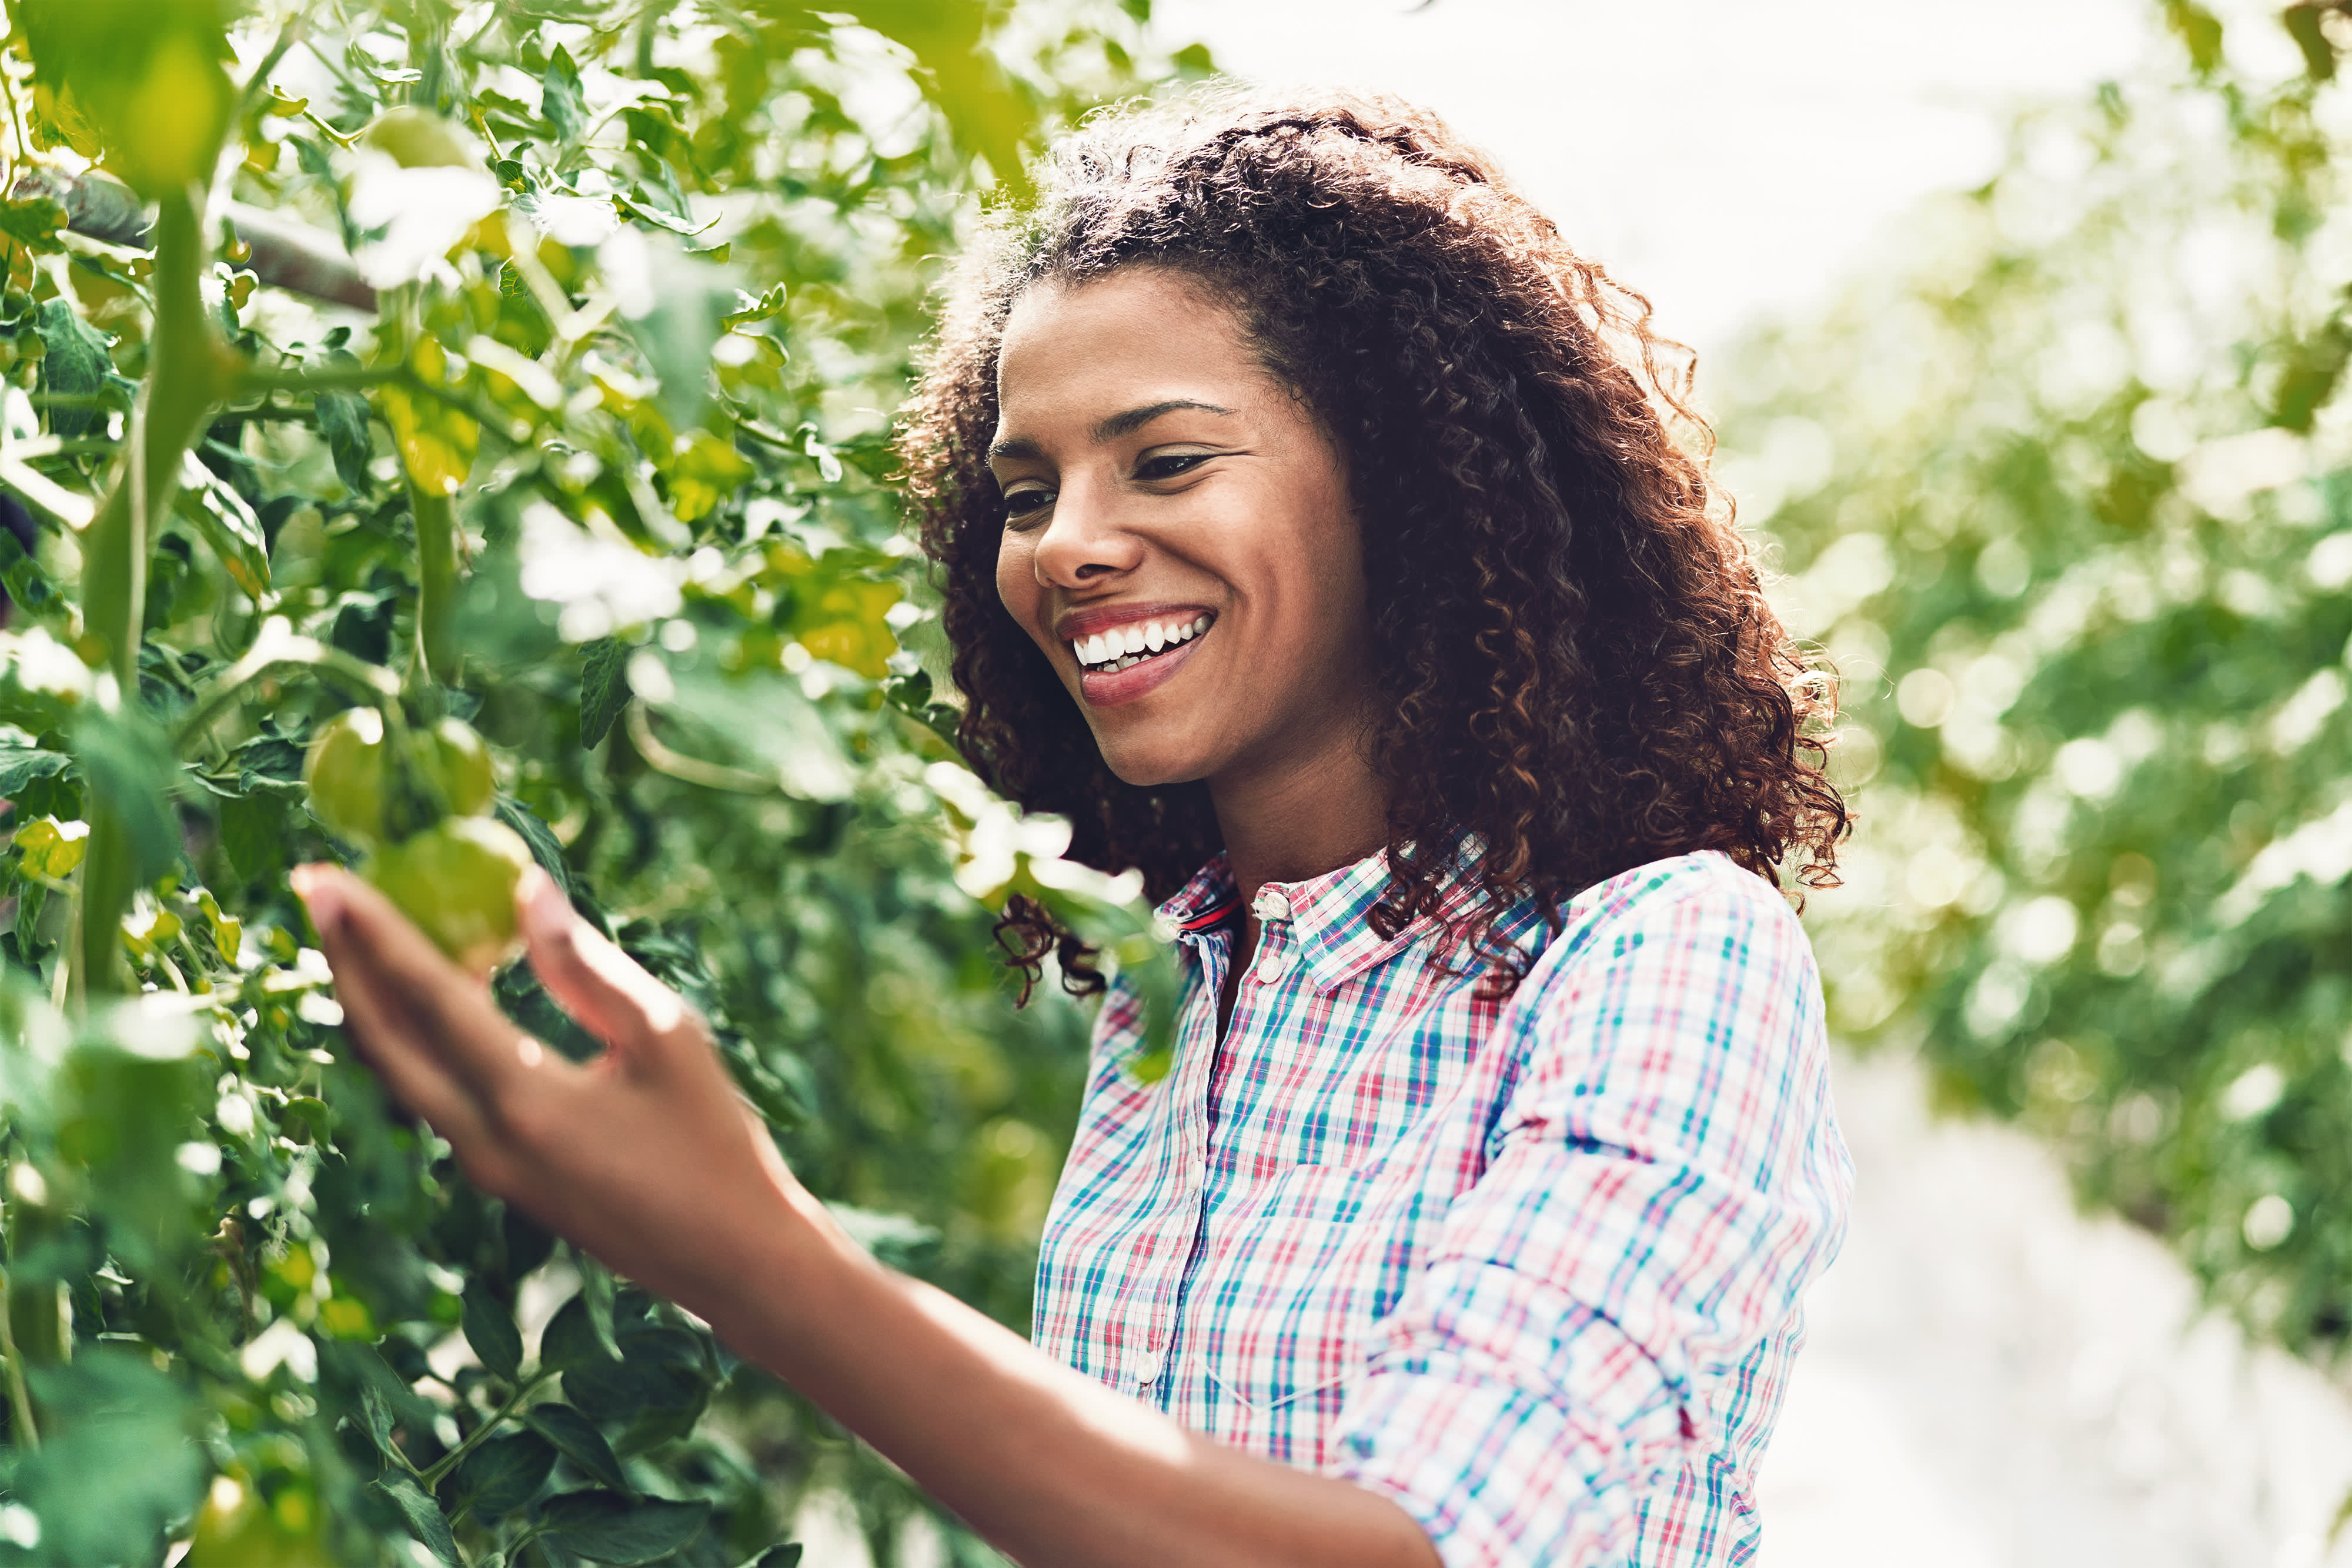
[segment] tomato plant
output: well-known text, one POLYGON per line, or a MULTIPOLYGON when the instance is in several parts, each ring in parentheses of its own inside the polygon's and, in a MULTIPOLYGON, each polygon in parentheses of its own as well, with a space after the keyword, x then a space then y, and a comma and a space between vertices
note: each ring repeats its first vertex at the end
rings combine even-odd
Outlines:
MULTIPOLYGON (((1016 1016, 990 942, 992 904, 1015 888, 1049 898, 1127 962, 1165 973, 1135 888, 1059 862, 1067 830, 993 801, 950 755, 941 642, 888 490, 887 428, 932 272, 986 189, 1016 193, 1039 126, 1206 61, 1154 52, 1143 2, 699 6, 615 0, 495 5, 20 0, 1 52, 0 577, 15 618, 0 637, 0 1563, 205 1563, 782 1564, 802 1500, 822 1491, 853 1511, 883 1562, 926 1531, 957 1562, 990 1559, 897 1476, 688 1319, 478 1194, 354 1061, 285 873, 304 858, 362 858, 453 947, 482 961, 504 947, 499 894, 529 854, 588 916, 696 1004, 795 1168, 877 1252, 1024 1324, 1035 1236, 1078 1085, 1085 1019, 1056 1000, 1016 1016)), ((519 968, 495 982, 502 1005, 556 1050, 594 1050, 519 968)))
POLYGON ((1731 375, 1743 398, 1725 431, 1787 553, 1790 608, 1845 670, 1857 726, 1846 765, 1863 784, 1853 887, 1820 905, 1815 926, 1836 1026, 1850 1038, 1919 1046, 1945 1104, 2021 1119, 2070 1159, 2083 1190, 2169 1239, 2221 1303, 2262 1333, 2323 1362, 2352 1348, 2352 466, 2347 466, 2346 252, 2343 14, 2326 5, 2221 16, 2190 0, 2167 0, 2172 62, 2025 118, 1997 178, 1921 217, 1934 253, 1863 280, 1823 319, 1761 339, 1731 375), (2251 75, 2268 28, 2274 76, 2251 75))

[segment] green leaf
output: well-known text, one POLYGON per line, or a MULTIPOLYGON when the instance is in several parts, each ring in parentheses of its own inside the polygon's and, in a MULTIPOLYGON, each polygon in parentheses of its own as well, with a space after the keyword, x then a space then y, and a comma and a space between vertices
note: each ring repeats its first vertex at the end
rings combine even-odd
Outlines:
POLYGON ((575 60, 564 46, 557 46, 541 78, 542 98, 541 115, 562 142, 577 142, 587 126, 588 115, 580 73, 575 60))
MULTIPOLYGON (((464 485, 479 449, 480 427, 471 415, 426 392, 395 382, 382 386, 378 394, 407 477, 421 495, 436 497, 454 497, 464 485)), ((434 339, 420 339, 414 354, 414 369, 427 384, 446 382, 446 356, 434 339)))
POLYGON ((554 1445, 532 1430, 495 1437, 470 1454, 453 1477, 462 1509, 469 1510, 477 1521, 487 1525, 531 1501, 551 1471, 558 1451, 554 1445))
POLYGON ((2210 76, 2221 63, 2223 24, 2210 9, 2193 0, 2164 0, 2163 9, 2166 24, 2181 40, 2189 56, 2192 69, 2200 77, 2210 76))
POLYGON ((629 650, 615 639, 602 638, 584 645, 580 702, 580 728, 582 747, 592 749, 601 743, 626 705, 630 695, 625 674, 629 650))
POLYGON ((712 1516, 709 1503, 651 1500, 635 1501, 609 1491, 588 1490, 560 1495, 548 1500, 540 1511, 541 1526, 551 1542, 583 1558, 620 1568, 653 1563, 688 1545, 702 1531, 712 1516))
POLYGON ((172 865, 181 852, 180 833, 170 799, 178 776, 177 764, 157 726, 138 714, 110 714, 91 704, 85 708, 74 728, 74 749, 93 797, 121 821, 132 856, 133 878, 140 884, 152 882, 172 865))
POLYGON ((573 882, 561 846, 547 824, 520 802, 502 795, 496 801, 495 812, 497 819, 519 833, 528 844, 535 861, 568 896, 573 892, 573 882))
POLYGON ((842 0, 836 8, 870 28, 908 47, 924 68, 923 87, 944 114, 958 142, 984 159, 1006 193, 1024 196, 1032 188, 1022 160, 1023 146, 1035 132, 1037 117, 986 48, 982 37, 989 13, 982 0, 842 0))
POLYGON ((337 475, 346 489, 356 497, 370 494, 373 484, 370 465, 373 454, 370 411, 365 399, 354 392, 323 392, 314 395, 313 407, 320 434, 328 444, 337 475))
POLYGON ((359 1390, 363 1427, 377 1451, 385 1458, 398 1464, 405 1462, 391 1437, 395 1423, 381 1391, 371 1383, 363 1383, 359 1390))
POLYGON ((34 1367, 31 1385, 41 1414, 43 1446, 37 1453, 23 1455, 14 1468, 8 1489, 12 1500, 30 1508, 42 1523, 43 1562, 67 1563, 158 1561, 166 1521, 184 1515, 200 1500, 206 1469, 188 1427, 191 1413, 186 1395, 141 1356, 110 1345, 77 1353, 71 1364, 34 1367))
POLYGON ((2320 25, 2326 7, 2320 4, 2305 3, 2288 5, 2281 19, 2305 57, 2306 74, 2315 81, 2331 80, 2336 73, 2336 58, 2335 48, 2320 25))
POLYGON ((615 1321, 617 1299, 615 1280, 612 1272, 593 1257, 575 1252, 582 1279, 580 1297, 585 1308, 588 1322, 606 1357, 618 1361, 624 1354, 618 1343, 615 1321))
POLYGON ((233 869, 241 876, 255 881, 265 879, 284 863, 286 846, 282 827, 283 814, 275 802, 247 796, 223 800, 219 810, 220 844, 233 869))
POLYGON ((194 525, 238 587, 256 601, 267 596, 270 587, 270 563, 268 541, 257 517, 240 495, 197 462, 188 465, 193 482, 175 497, 174 511, 194 525))
POLYGON ((478 1276, 468 1281, 463 1292, 461 1327, 467 1342, 485 1368, 511 1383, 518 1380, 523 1347, 520 1334, 510 1311, 494 1296, 487 1281, 478 1276))
MULTIPOLYGON (((40 369, 40 390, 54 397, 94 400, 102 392, 114 368, 106 340, 79 317, 66 299, 54 298, 40 304, 36 326, 45 350, 40 369)), ((48 410, 50 429, 63 438, 73 439, 104 429, 106 410, 93 405, 60 404, 48 410)))
POLYGON ((584 1292, 575 1292, 553 1315, 541 1335, 540 1359, 542 1366, 564 1373, 595 1360, 617 1359, 617 1351, 607 1355, 589 1321, 584 1292))
POLYGON ((454 1568, 461 1562, 452 1530, 439 1504, 405 1476, 394 1476, 374 1481, 374 1488, 398 1508, 415 1536, 439 1560, 454 1568))
POLYGON ((548 1440, 570 1461, 593 1479, 615 1490, 629 1490, 619 1462, 606 1438, 594 1424, 575 1408, 564 1404, 544 1403, 529 1407, 522 1416, 527 1426, 548 1440))
POLYGON ((57 233, 66 225, 68 216, 64 204, 46 193, 36 193, 23 199, 0 201, 0 233, 30 246, 44 248, 55 244, 57 233))
POLYGON ((72 758, 65 754, 42 748, 26 741, 0 737, 0 798, 14 798, 35 779, 60 775, 72 766, 72 758))
POLYGON ((68 93, 104 138, 109 170, 150 199, 210 177, 228 122, 234 93, 221 63, 231 57, 223 31, 223 7, 213 0, 182 0, 160 6, 148 0, 45 0, 15 12, 43 83, 68 93))
POLYGON ((604 1422, 625 1422, 648 1408, 667 1413, 696 1407, 707 1395, 709 1380, 707 1362, 700 1342, 686 1330, 643 1324, 630 1326, 619 1335, 625 1359, 617 1364, 601 1357, 572 1366, 562 1376, 565 1396, 593 1418, 604 1422))
POLYGON ((772 1547, 751 1564, 749 1568, 797 1568, 803 1558, 803 1545, 794 1542, 772 1547))
POLYGON ((265 716, 258 725, 259 734, 235 748, 230 755, 238 762, 238 789, 248 794, 260 788, 279 787, 295 790, 300 789, 306 747, 299 737, 280 731, 274 717, 265 716))

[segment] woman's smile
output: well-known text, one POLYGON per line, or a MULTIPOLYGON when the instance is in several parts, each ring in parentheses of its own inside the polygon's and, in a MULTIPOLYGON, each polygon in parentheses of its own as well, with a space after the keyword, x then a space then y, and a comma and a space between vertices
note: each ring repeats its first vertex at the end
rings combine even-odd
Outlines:
POLYGON ((1139 606, 1076 612, 1064 616, 1056 629, 1079 670, 1078 691, 1082 701, 1091 706, 1108 706, 1130 701, 1161 686, 1187 664, 1216 621, 1214 612, 1202 609, 1139 606))

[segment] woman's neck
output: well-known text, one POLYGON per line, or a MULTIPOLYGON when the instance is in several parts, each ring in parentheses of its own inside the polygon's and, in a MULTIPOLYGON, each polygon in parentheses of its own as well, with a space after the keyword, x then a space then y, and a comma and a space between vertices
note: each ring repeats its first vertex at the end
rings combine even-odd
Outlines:
POLYGON ((1252 900, 1264 883, 1304 881, 1360 860, 1383 847, 1387 834, 1387 792, 1383 783, 1351 746, 1344 753, 1310 764, 1211 780, 1211 793, 1227 857, 1244 901, 1252 900))

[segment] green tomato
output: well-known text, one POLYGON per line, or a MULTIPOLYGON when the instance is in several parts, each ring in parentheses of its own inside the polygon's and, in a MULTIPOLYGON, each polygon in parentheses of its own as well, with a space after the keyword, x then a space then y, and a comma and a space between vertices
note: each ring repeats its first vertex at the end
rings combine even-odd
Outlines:
POLYGON ((318 1568, 329 1561, 324 1548, 321 1517, 310 1485, 293 1481, 281 1488, 273 1504, 247 1485, 227 1476, 215 1477, 208 1498, 197 1516, 192 1546, 184 1560, 188 1568, 318 1568))
POLYGON ((430 829, 379 852, 366 867, 366 878, 382 891, 452 959, 477 976, 487 976, 520 952, 515 896, 520 877, 533 862, 528 846, 517 833, 491 818, 450 816, 430 829))
POLYGON ((305 756, 304 777, 313 813, 331 831, 365 849, 374 846, 383 839, 387 758, 382 715, 373 707, 356 707, 337 716, 316 733, 305 756))
POLYGON ((455 717, 445 717, 422 737, 416 748, 419 765, 439 789, 450 812, 459 816, 486 816, 492 809, 496 789, 490 755, 483 739, 468 726, 455 717))

